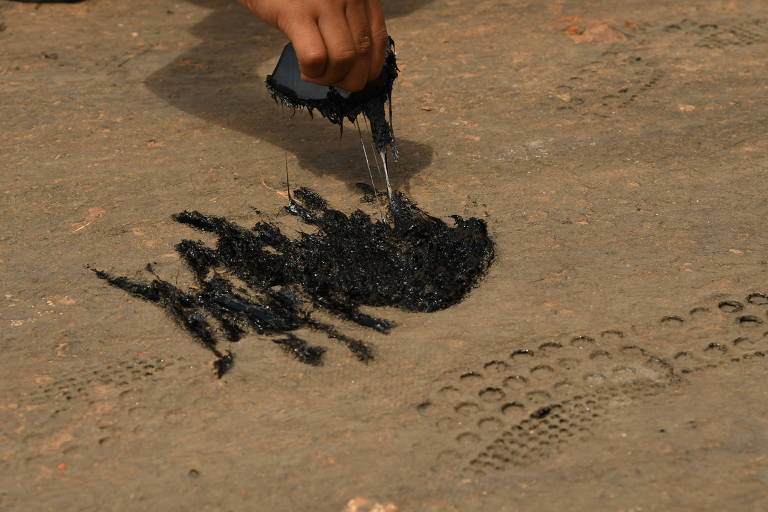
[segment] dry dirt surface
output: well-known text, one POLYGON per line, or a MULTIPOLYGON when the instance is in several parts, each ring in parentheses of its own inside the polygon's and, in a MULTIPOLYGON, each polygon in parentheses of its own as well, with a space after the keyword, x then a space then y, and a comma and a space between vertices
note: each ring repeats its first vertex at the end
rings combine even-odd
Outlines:
POLYGON ((223 379, 214 378, 211 356, 157 308, 98 281, 85 265, 139 278, 147 261, 168 281, 188 285, 192 278, 173 250, 180 238, 202 236, 170 220, 173 213, 192 208, 249 225, 259 218, 254 208, 285 224, 285 158, 293 185, 311 186, 344 212, 360 207, 352 184, 368 179, 358 140, 322 120, 280 110, 262 85, 284 43, 283 37, 229 0, 93 0, 67 5, 0 2, 0 335, 4 355, 0 384, 0 510, 28 511, 170 510, 367 512, 530 511, 768 511, 768 262, 765 220, 768 209, 768 4, 763 0, 541 0, 385 2, 402 72, 394 91, 395 125, 403 162, 393 169, 394 184, 436 217, 473 216, 487 220, 497 256, 486 277, 462 303, 437 313, 373 310, 399 325, 386 335, 344 324, 346 329, 375 348, 375 360, 365 365, 337 343, 309 333, 328 352, 323 366, 304 366, 265 336, 251 335, 232 346, 238 362, 223 379))

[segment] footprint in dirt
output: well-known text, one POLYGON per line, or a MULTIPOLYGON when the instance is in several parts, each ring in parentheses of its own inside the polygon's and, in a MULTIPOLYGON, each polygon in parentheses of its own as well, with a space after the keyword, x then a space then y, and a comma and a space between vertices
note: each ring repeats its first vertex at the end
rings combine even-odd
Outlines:
POLYGON ((689 374, 727 365, 764 361, 768 350, 768 332, 764 324, 768 317, 768 295, 753 293, 740 300, 721 297, 691 308, 684 314, 664 316, 659 321, 622 330, 607 330, 595 336, 569 335, 539 340, 526 346, 512 349, 474 369, 462 369, 445 372, 435 381, 432 394, 416 407, 423 418, 432 424, 436 436, 434 469, 442 474, 472 478, 541 462, 591 435, 592 428, 608 415, 618 414, 630 404, 684 385, 689 374))
POLYGON ((184 406, 184 400, 175 396, 162 407, 146 408, 145 403, 162 404, 170 386, 189 385, 196 375, 193 369, 188 376, 184 371, 191 366, 180 357, 143 355, 100 364, 87 364, 74 360, 56 366, 56 375, 38 375, 38 388, 20 395, 13 406, 0 410, 0 418, 7 428, 0 437, 0 443, 4 442, 13 456, 9 458, 8 474, 22 474, 40 466, 53 466, 64 456, 93 458, 110 456, 108 450, 113 443, 135 438, 140 429, 160 422, 168 424, 174 421, 174 410, 184 406))
POLYGON ((768 42, 768 19, 744 17, 733 19, 701 22, 685 19, 672 22, 638 23, 629 23, 624 28, 629 36, 626 40, 612 44, 594 59, 573 69, 568 76, 552 89, 550 96, 556 109, 565 113, 573 113, 583 117, 607 118, 642 101, 651 101, 656 89, 664 85, 667 70, 674 63, 667 54, 670 48, 686 49, 699 54, 703 51, 735 49, 768 42))

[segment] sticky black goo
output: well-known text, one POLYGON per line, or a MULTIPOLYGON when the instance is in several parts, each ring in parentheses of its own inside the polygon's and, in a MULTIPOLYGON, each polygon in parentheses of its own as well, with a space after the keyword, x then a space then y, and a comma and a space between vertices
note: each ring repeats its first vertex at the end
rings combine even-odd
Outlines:
POLYGON ((306 109, 311 115, 315 110, 331 122, 338 125, 342 131, 345 119, 354 124, 360 114, 370 121, 371 134, 377 151, 382 152, 389 148, 397 160, 397 150, 391 124, 391 101, 393 84, 399 74, 394 49, 394 42, 390 37, 382 71, 376 79, 369 82, 363 90, 356 92, 350 92, 331 86, 322 86, 302 80, 298 59, 292 44, 285 46, 274 72, 266 78, 266 86, 275 100, 293 109, 306 109), (389 104, 389 112, 390 122, 386 119, 385 104, 389 104))
POLYGON ((216 368, 220 377, 235 363, 232 354, 217 349, 220 336, 235 342, 248 332, 267 335, 302 362, 314 365, 321 363, 325 349, 311 344, 292 333, 299 328, 310 328, 342 343, 362 362, 373 359, 372 349, 360 340, 345 335, 336 326, 315 319, 312 312, 321 310, 332 313, 335 317, 386 333, 394 326, 390 321, 361 312, 360 306, 392 306, 411 311, 430 312, 444 309, 461 301, 479 280, 493 260, 494 246, 483 220, 453 216, 451 225, 424 212, 402 193, 396 193, 385 220, 374 220, 360 209, 349 215, 330 208, 324 199, 309 189, 297 189, 286 210, 315 228, 315 233, 301 233, 295 239, 287 238, 274 223, 260 222, 248 230, 220 217, 208 216, 196 211, 185 211, 172 217, 178 222, 219 236, 214 249, 200 241, 183 240, 175 247, 198 281, 193 289, 183 290, 158 277, 147 283, 95 270, 97 276, 134 295, 163 307, 177 322, 217 356, 216 368))

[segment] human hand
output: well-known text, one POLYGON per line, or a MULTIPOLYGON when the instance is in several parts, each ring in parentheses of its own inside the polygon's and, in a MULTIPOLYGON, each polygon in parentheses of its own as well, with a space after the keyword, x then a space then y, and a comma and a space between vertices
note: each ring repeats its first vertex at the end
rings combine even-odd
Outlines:
POLYGON ((332 85, 352 92, 362 90, 368 82, 378 76, 384 63, 388 38, 380 0, 237 0, 268 23, 282 31, 292 42, 298 58, 303 80, 323 85, 332 85))

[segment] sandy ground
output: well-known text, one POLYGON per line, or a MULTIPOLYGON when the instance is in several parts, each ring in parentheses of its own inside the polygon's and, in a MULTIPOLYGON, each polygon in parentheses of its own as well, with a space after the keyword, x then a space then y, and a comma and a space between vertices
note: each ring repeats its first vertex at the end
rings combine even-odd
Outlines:
POLYGON ((486 278, 462 304, 435 314, 378 311, 400 325, 388 336, 347 327, 376 348, 377 360, 365 366, 331 341, 324 367, 302 366, 266 338, 252 336, 237 344, 238 364, 222 381, 212 377, 210 355, 175 326, 161 310, 104 285, 85 265, 137 276, 148 261, 168 280, 190 281, 172 246, 191 231, 169 220, 178 210, 195 209, 249 223, 257 218, 252 208, 274 213, 284 204, 285 155, 293 183, 313 187, 345 211, 358 207, 354 183, 368 179, 357 140, 301 113, 292 118, 267 95, 262 84, 283 44, 282 37, 229 0, 94 0, 74 5, 0 4, 0 273, 0 330, 4 360, 0 391, 0 510, 222 510, 346 512, 768 510, 768 386, 764 385, 768 299, 765 220, 768 158, 768 4, 761 0, 388 1, 389 29, 396 41, 403 74, 395 89, 395 126, 403 153, 394 182, 434 215, 475 215, 486 219, 497 245, 497 259, 486 278))

